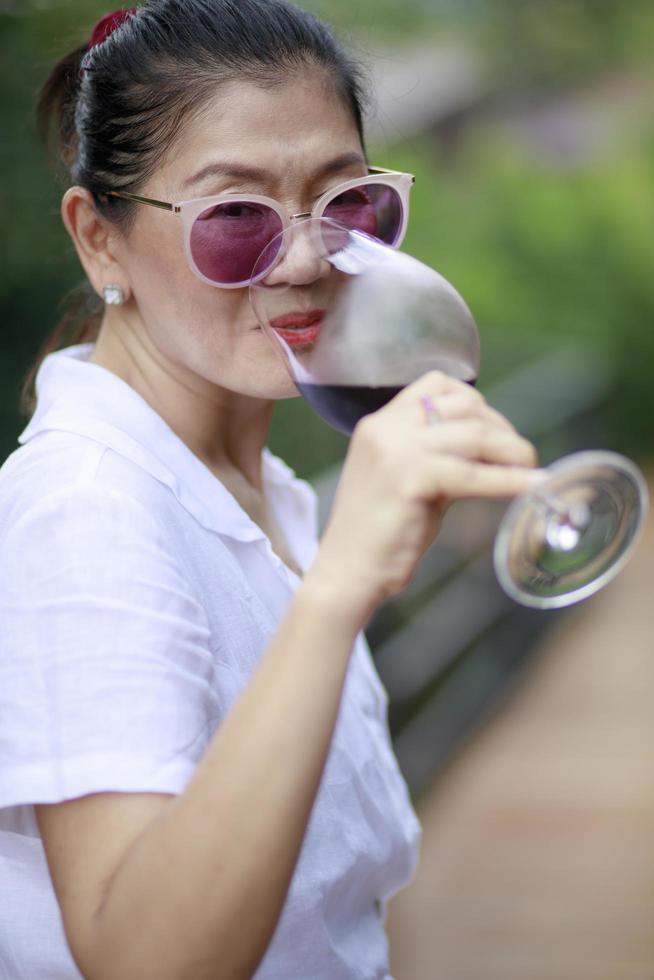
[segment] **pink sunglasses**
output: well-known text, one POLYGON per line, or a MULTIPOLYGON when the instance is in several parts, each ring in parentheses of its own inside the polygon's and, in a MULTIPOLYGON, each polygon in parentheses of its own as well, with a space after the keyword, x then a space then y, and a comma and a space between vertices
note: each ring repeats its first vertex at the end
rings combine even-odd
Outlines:
POLYGON ((225 194, 177 203, 163 202, 120 191, 107 191, 104 195, 160 208, 182 216, 185 251, 190 268, 204 283, 223 288, 243 288, 267 276, 280 258, 281 237, 262 262, 257 263, 265 248, 296 219, 329 218, 351 230, 361 231, 396 249, 401 245, 407 228, 410 190, 415 178, 410 174, 370 167, 368 176, 349 180, 333 187, 320 197, 309 213, 291 214, 273 199, 265 196, 225 194))

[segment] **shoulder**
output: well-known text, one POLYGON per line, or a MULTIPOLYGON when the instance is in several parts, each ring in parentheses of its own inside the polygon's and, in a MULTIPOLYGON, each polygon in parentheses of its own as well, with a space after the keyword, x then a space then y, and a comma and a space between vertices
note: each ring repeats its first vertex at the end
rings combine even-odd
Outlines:
POLYGON ((81 522, 90 509, 94 518, 98 518, 98 509, 137 513, 148 522, 156 521, 157 511, 163 507, 168 499, 165 487, 140 467, 120 456, 104 444, 74 433, 52 431, 43 433, 15 451, 0 469, 0 538, 29 515, 78 514, 81 522))
POLYGON ((92 569, 96 575, 103 568, 103 578, 112 568, 128 573, 130 568, 141 567, 147 562, 170 565, 176 547, 170 533, 171 521, 162 519, 166 497, 153 479, 128 461, 115 459, 112 451, 96 442, 66 433, 52 432, 35 439, 14 453, 0 470, 0 576, 13 591, 20 583, 42 578, 45 573, 53 575, 76 564, 80 575, 92 569))

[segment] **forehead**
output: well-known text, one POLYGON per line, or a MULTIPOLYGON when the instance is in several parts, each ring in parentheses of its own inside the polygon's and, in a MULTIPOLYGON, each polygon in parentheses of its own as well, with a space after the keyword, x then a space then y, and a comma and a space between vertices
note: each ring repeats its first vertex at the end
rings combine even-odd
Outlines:
POLYGON ((166 183, 178 187, 206 164, 228 157, 230 161, 266 168, 280 182, 305 177, 312 168, 317 170, 326 159, 349 152, 362 152, 359 135, 349 106, 322 71, 306 69, 265 87, 248 81, 235 81, 220 85, 215 94, 184 128, 175 149, 164 166, 166 183))

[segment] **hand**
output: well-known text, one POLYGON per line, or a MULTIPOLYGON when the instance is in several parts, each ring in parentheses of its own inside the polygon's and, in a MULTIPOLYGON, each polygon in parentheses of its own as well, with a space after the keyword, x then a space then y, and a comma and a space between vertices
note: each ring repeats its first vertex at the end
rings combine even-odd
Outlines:
POLYGON ((430 372, 401 392, 382 409, 363 418, 353 433, 332 513, 315 567, 340 584, 347 602, 361 603, 369 616, 380 603, 402 590, 409 583, 420 559, 437 534, 444 511, 451 501, 468 497, 509 497, 525 491, 538 480, 536 451, 502 415, 487 405, 482 395, 472 387, 438 372, 430 372), (438 410, 438 421, 430 423, 421 399, 429 396, 438 410))

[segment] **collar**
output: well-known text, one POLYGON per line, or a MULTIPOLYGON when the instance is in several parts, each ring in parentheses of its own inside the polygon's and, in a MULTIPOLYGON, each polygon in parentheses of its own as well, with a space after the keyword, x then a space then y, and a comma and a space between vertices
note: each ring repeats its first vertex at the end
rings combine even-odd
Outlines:
MULTIPOLYGON (((36 379, 37 409, 18 440, 22 445, 48 430, 73 433, 103 445, 137 465, 171 490, 181 505, 205 528, 241 541, 251 541, 266 537, 228 490, 142 397, 124 381, 106 369, 89 361, 94 345, 83 344, 50 354, 41 365, 36 379)), ((262 457, 264 486, 275 509, 282 504, 281 498, 291 495, 294 512, 299 506, 311 520, 315 509, 313 493, 305 482, 296 478, 292 470, 265 448, 262 457)))

